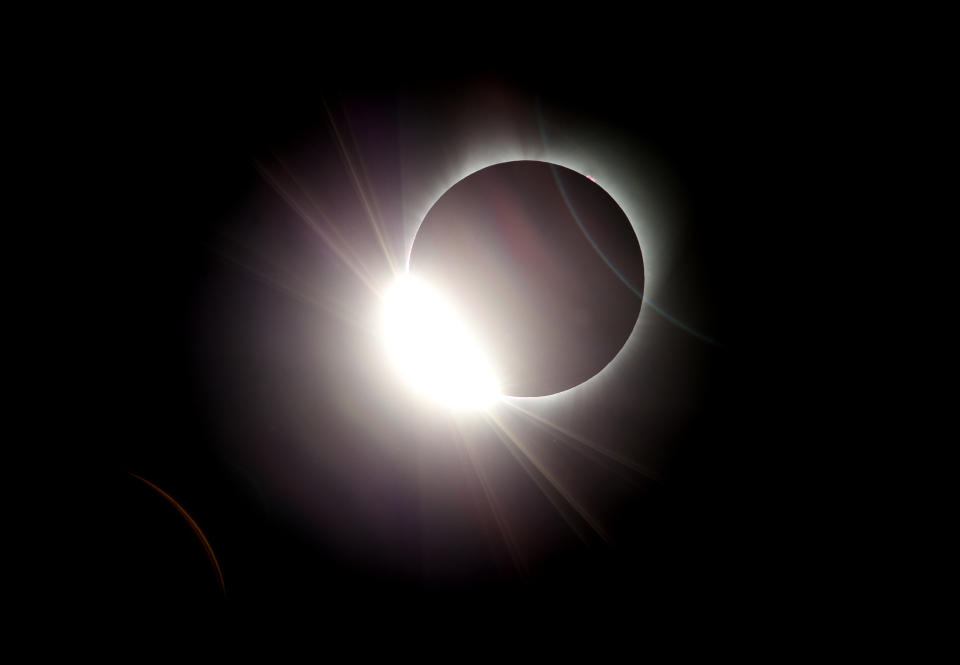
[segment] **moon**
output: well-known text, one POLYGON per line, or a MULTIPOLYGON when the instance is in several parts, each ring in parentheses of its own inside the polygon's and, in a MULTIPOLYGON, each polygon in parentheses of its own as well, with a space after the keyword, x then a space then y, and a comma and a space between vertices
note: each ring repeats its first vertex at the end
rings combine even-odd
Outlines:
POLYGON ((643 255, 634 229, 621 207, 592 177, 549 162, 523 160, 496 164, 472 173, 449 188, 428 211, 414 239, 409 260, 409 272, 441 291, 446 302, 452 303, 484 349, 505 395, 524 397, 553 395, 588 381, 614 359, 632 333, 641 308, 644 282, 643 255))

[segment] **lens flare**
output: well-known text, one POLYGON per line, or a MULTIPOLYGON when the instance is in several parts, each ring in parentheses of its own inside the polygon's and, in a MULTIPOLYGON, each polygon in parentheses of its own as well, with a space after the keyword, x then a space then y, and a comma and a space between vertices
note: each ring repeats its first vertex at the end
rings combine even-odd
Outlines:
POLYGON ((452 308, 447 305, 434 290, 422 281, 406 274, 397 281, 384 299, 383 320, 383 335, 387 351, 394 366, 406 383, 426 399, 457 411, 481 410, 491 405, 501 397, 498 381, 483 353, 452 308))

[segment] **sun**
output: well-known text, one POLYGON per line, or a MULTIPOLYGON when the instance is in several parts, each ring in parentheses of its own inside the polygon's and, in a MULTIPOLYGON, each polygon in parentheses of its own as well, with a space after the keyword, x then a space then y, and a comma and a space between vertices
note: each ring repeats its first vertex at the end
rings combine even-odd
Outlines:
POLYGON ((501 398, 499 383, 486 357, 452 307, 445 303, 436 291, 423 281, 406 273, 395 282, 384 298, 382 320, 382 333, 391 364, 410 387, 427 400, 455 411, 485 410, 501 398))

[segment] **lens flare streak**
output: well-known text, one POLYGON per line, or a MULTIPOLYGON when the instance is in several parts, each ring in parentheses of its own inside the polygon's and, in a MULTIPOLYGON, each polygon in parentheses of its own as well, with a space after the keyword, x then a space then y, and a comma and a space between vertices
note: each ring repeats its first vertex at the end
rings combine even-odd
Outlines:
POLYGON ((287 296, 318 310, 330 314, 346 324, 365 332, 366 328, 354 314, 348 312, 342 304, 331 298, 327 297, 321 299, 310 295, 305 292, 266 272, 221 249, 214 249, 214 253, 222 259, 235 265, 259 280, 287 296))
POLYGON ((312 229, 343 264, 372 292, 376 294, 380 292, 363 263, 337 230, 335 225, 329 222, 318 209, 316 217, 308 212, 300 201, 284 187, 275 174, 264 166, 258 163, 257 168, 261 175, 274 190, 301 219, 312 229))
POLYGON ((571 494, 555 476, 546 467, 543 462, 532 454, 528 446, 498 418, 493 413, 488 413, 487 418, 493 430, 501 441, 513 455, 545 496, 554 506, 576 535, 586 543, 588 539, 576 520, 570 513, 571 509, 599 536, 608 544, 612 543, 610 536, 602 526, 571 494))
POLYGON ((516 404, 511 400, 503 400, 504 404, 529 420, 532 424, 551 433, 560 435, 560 440, 578 445, 580 448, 574 448, 583 453, 583 448, 596 453, 643 476, 649 480, 657 481, 650 471, 632 460, 597 444, 588 438, 554 423, 516 404))
POLYGON ((468 441, 462 428, 455 423, 459 437, 465 451, 472 472, 479 482, 490 513, 496 525, 503 542, 510 556, 516 570, 525 575, 528 571, 520 554, 519 548, 504 514, 505 510, 500 504, 492 488, 486 472, 473 451, 473 443, 468 441))
POLYGON ((140 481, 158 493, 171 504, 186 521, 194 532, 201 544, 205 553, 210 561, 216 575, 222 594, 226 597, 225 585, 222 571, 211 546, 205 535, 197 523, 183 507, 166 492, 153 483, 138 475, 130 473, 132 477, 140 481))
POLYGON ((356 192, 367 214, 367 218, 375 233, 385 258, 393 273, 397 274, 396 262, 386 242, 382 225, 378 220, 379 216, 373 209, 377 207, 375 197, 371 194, 367 195, 337 125, 330 108, 324 99, 323 104, 342 160, 347 168, 356 192))

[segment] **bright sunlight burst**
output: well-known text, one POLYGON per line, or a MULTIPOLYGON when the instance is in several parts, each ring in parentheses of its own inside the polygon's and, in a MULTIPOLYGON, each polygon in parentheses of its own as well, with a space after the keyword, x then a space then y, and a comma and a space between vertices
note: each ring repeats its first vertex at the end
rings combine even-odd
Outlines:
POLYGON ((500 397, 499 384, 482 352, 451 308, 426 283, 406 274, 396 282, 384 300, 383 332, 387 349, 393 363, 406 382, 420 394, 430 400, 456 410, 476 410, 488 407, 500 397))

